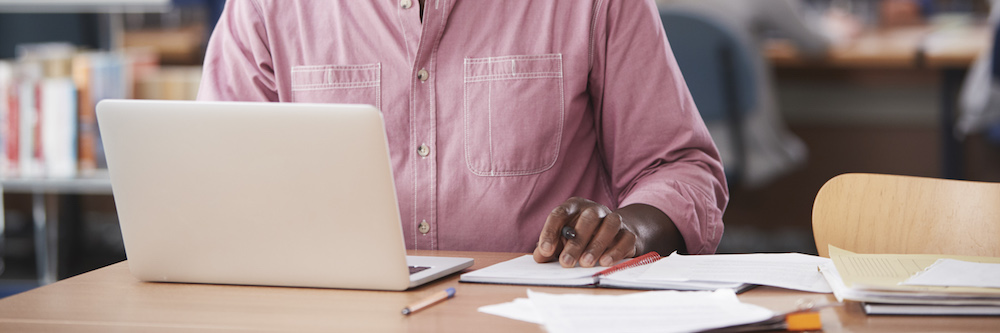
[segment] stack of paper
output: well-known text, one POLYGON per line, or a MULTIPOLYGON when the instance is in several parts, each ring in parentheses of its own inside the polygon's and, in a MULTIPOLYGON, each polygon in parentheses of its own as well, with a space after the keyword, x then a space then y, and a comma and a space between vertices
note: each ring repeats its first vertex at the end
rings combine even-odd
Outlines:
POLYGON ((831 246, 830 253, 833 264, 821 266, 821 270, 839 300, 845 299, 862 302, 867 313, 872 314, 959 315, 1000 315, 1000 266, 1000 258, 986 257, 931 255, 858 254, 831 246))
POLYGON ((643 292, 624 295, 589 295, 571 294, 557 295, 528 291, 528 299, 520 298, 512 302, 480 307, 480 312, 541 324, 550 332, 594 333, 617 332, 682 332, 699 331, 765 321, 773 317, 774 313, 756 305, 741 303, 732 290, 705 291, 695 292, 663 291, 643 292))

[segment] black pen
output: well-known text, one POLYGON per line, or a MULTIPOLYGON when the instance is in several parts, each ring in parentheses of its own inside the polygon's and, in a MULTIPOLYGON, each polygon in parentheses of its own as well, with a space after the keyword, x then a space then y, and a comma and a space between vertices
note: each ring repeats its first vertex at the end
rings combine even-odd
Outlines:
POLYGON ((562 237, 568 240, 570 240, 575 239, 576 235, 576 233, 575 229, 567 225, 568 226, 564 226, 561 230, 561 233, 562 237))

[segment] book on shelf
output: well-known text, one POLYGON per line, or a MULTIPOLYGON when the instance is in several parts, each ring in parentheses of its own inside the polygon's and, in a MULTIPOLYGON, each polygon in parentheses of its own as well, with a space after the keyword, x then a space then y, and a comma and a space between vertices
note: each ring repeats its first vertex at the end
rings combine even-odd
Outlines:
POLYGON ((14 80, 15 75, 14 72, 15 67, 12 62, 4 60, 0 60, 0 175, 7 175, 17 168, 18 158, 19 154, 17 137, 19 136, 19 119, 17 86, 14 80))
POLYGON ((38 147, 41 153, 40 161, 44 164, 44 174, 49 177, 65 178, 77 176, 77 118, 76 87, 71 78, 65 77, 55 77, 42 80, 39 84, 39 98, 37 102, 39 111, 39 139, 38 147))
POLYGON ((72 62, 72 79, 77 88, 77 128, 78 144, 77 149, 78 167, 81 173, 90 173, 98 167, 96 149, 98 132, 96 123, 95 104, 91 90, 91 79, 93 72, 90 63, 90 54, 82 53, 74 56, 72 62))
POLYGON ((85 110, 87 113, 85 122, 80 125, 85 127, 87 138, 81 141, 89 146, 80 149, 88 152, 92 156, 87 156, 87 172, 92 165, 97 169, 106 169, 107 166, 99 128, 96 122, 96 116, 89 114, 100 100, 107 99, 114 99, 129 98, 130 85, 127 81, 129 77, 127 59, 122 53, 94 52, 87 55, 88 60, 84 66, 89 66, 90 78, 85 84, 89 84, 90 102, 85 110))
MULTIPOLYGON (((953 259, 968 263, 991 265, 1000 264, 1000 257, 987 257, 928 254, 859 254, 829 245, 829 252, 833 263, 819 267, 822 273, 833 289, 838 300, 847 300, 860 302, 864 311, 869 314, 913 315, 1000 315, 1000 288, 990 287, 976 287, 960 285, 919 285, 908 283, 918 275, 925 273, 941 259, 953 259)), ((964 278, 977 278, 976 274, 965 274, 964 278)))
POLYGON ((18 106, 17 104, 19 134, 18 141, 16 170, 11 170, 22 176, 29 177, 42 176, 41 155, 36 142, 40 140, 39 129, 39 109, 37 103, 39 92, 38 83, 40 70, 37 63, 25 63, 23 68, 25 73, 22 80, 16 81, 18 106))

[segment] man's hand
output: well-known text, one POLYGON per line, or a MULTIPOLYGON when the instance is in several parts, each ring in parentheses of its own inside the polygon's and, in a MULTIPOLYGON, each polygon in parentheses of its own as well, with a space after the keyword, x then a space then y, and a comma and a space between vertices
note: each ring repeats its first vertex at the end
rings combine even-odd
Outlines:
POLYGON ((610 266, 624 258, 636 256, 637 235, 627 227, 621 214, 612 211, 607 207, 586 199, 573 197, 569 199, 552 211, 546 220, 540 235, 538 244, 533 254, 536 262, 549 262, 555 260, 557 255, 562 267, 574 267, 578 263, 583 267, 592 267, 596 265, 610 266), (563 226, 571 226, 575 231, 575 237, 568 239, 562 237, 563 226))

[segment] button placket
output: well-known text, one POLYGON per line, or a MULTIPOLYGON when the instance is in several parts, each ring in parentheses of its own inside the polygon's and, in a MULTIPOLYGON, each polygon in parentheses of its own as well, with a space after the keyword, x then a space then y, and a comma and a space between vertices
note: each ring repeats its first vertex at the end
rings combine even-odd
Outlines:
MULTIPOLYGON (((414 221, 413 228, 415 249, 437 250, 440 223, 437 215, 438 167, 436 157, 438 153, 435 139, 437 107, 435 103, 436 87, 431 76, 435 68, 434 54, 448 15, 451 1, 444 0, 424 9, 421 38, 424 42, 419 42, 412 65, 411 99, 411 142, 418 155, 413 162, 414 172, 414 221)), ((411 0, 411 6, 415 7, 419 4, 411 0)))

